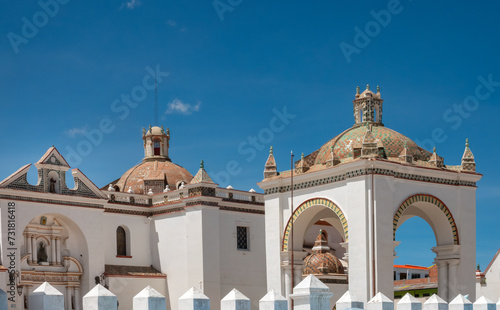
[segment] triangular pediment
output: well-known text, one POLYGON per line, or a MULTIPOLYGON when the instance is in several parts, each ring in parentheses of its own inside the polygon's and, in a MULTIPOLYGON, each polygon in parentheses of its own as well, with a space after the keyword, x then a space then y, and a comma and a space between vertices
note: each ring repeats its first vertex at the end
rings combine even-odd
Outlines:
POLYGON ((66 167, 66 168, 70 168, 69 164, 68 164, 64 158, 54 146, 52 146, 52 147, 48 149, 46 153, 41 157, 37 164, 52 165, 66 167))

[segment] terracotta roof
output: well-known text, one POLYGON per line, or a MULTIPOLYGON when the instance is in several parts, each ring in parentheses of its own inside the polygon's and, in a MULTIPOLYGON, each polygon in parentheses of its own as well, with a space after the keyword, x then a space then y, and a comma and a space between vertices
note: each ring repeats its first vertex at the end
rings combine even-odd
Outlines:
POLYGON ((187 185, 192 180, 193 176, 184 168, 176 164, 169 161, 147 161, 133 167, 123 174, 121 178, 115 183, 121 192, 126 192, 131 187, 135 194, 144 194, 144 180, 159 180, 163 181, 166 175, 167 182, 170 188, 173 189, 177 188, 177 184, 183 180, 187 185))
POLYGON ((120 275, 143 276, 152 276, 156 277, 161 276, 166 276, 166 275, 157 270, 153 267, 141 266, 133 266, 111 265, 105 265, 105 269, 104 273, 107 275, 120 275))

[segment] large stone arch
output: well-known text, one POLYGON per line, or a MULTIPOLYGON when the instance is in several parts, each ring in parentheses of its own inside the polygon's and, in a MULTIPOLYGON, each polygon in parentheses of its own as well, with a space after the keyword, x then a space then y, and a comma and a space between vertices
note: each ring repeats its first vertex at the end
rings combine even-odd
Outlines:
MULTIPOLYGON (((314 211, 316 215, 320 215, 323 210, 330 212, 334 212, 339 220, 340 228, 343 233, 345 241, 346 243, 348 240, 348 227, 347 220, 342 210, 335 203, 328 199, 324 198, 314 198, 306 201, 300 204, 294 211, 292 215, 289 219, 286 226, 283 236, 282 248, 283 252, 288 250, 289 240, 292 224, 292 218, 294 224, 301 214, 309 212, 314 211), (312 208, 316 208, 318 210, 312 210, 312 208)), ((329 223, 336 227, 335 223, 329 223)), ((294 244, 296 243, 294 239, 294 244)))
POLYGON ((452 214, 446 205, 438 198, 429 194, 415 194, 405 199, 400 205, 400 206, 394 215, 393 222, 393 240, 396 240, 396 232, 399 227, 406 219, 404 217, 408 211, 406 210, 411 206, 416 206, 420 208, 419 210, 415 210, 411 216, 418 216, 424 219, 433 229, 436 237, 436 241, 438 245, 441 243, 446 243, 445 239, 450 239, 451 242, 447 242, 455 245, 459 245, 459 236, 457 226, 452 214), (450 230, 440 234, 438 231, 438 227, 443 230, 445 225, 439 225, 439 223, 443 223, 446 221, 450 230), (435 212, 437 211, 444 216, 430 216, 430 212, 435 212), (433 205, 438 209, 429 210, 424 208, 429 205, 433 205), (444 233, 447 236, 443 236, 444 233))

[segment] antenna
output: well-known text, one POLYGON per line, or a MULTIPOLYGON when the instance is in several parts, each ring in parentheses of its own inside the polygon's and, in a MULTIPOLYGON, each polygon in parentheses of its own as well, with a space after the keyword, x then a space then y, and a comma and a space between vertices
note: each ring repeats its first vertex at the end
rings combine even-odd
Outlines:
POLYGON ((155 71, 155 97, 154 116, 154 125, 158 125, 158 100, 157 83, 157 77, 156 68, 155 71))

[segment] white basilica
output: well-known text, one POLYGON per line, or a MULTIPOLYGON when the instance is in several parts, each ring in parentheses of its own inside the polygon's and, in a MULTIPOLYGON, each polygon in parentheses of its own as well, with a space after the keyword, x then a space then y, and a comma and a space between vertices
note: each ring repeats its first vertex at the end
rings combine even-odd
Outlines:
POLYGON ((308 274, 314 274, 334 291, 333 304, 347 289, 366 302, 378 292, 393 297, 393 264, 397 246, 396 231, 407 219, 416 216, 423 218, 433 229, 437 244, 432 250, 438 267, 439 295, 446 301, 460 293, 475 297, 475 189, 481 175, 475 172, 475 161, 467 142, 460 166, 449 166, 434 152, 428 152, 403 135, 384 126, 382 122, 383 102, 378 89, 376 94, 367 88, 363 93, 357 91, 354 102, 354 125, 327 142, 317 150, 295 162, 295 169, 279 172, 272 151, 265 165, 264 178, 259 184, 265 194, 218 187, 205 171, 203 160, 195 176, 173 162, 169 153, 170 131, 157 126, 143 130, 144 160, 101 189, 78 169, 70 170, 76 187, 67 188, 65 176, 71 168, 55 147, 51 147, 34 166, 38 173, 38 184, 30 184, 26 177, 31 164, 25 165, 0 182, 0 201, 1 251, 0 288, 8 293, 10 309, 29 309, 28 295, 45 280, 65 294, 65 310, 82 310, 81 297, 99 282, 118 296, 121 310, 132 309, 132 298, 148 284, 167 297, 167 309, 176 310, 178 298, 193 286, 212 299, 211 309, 219 309, 219 300, 235 287, 253 301, 252 308, 258 309, 258 300, 271 288, 288 297, 292 287, 308 274))

